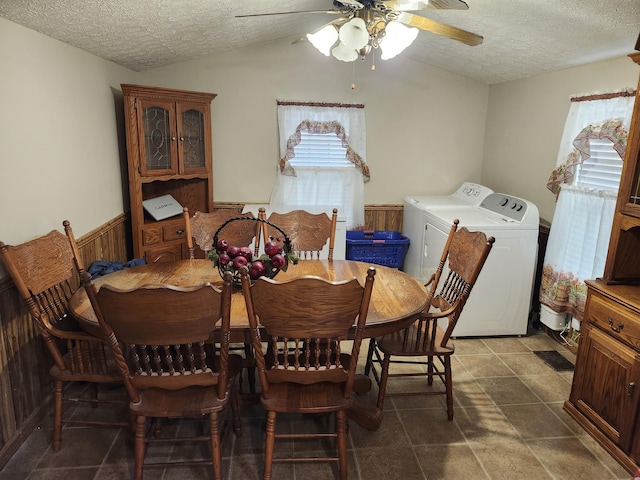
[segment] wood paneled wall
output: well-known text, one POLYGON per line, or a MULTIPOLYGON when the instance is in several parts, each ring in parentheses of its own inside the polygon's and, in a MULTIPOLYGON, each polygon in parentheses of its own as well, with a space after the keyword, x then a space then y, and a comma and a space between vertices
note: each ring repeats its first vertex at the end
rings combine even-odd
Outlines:
MULTIPOLYGON (((403 205, 391 204, 373 204, 365 206, 365 230, 383 230, 402 231, 403 209, 403 205)), ((218 209, 231 209, 242 213, 245 204, 241 203, 227 202, 216 202, 214 208, 218 209)))
POLYGON ((378 205, 369 205, 365 206, 365 230, 382 230, 402 232, 403 212, 403 205, 397 205, 382 204, 378 205))
MULTIPOLYGON (((0 470, 51 407, 52 383, 48 374, 51 361, 26 308, 9 277, 0 278, 0 470)), ((86 269, 95 260, 124 261, 131 259, 130 226, 125 213, 106 223, 97 229, 77 239, 83 263, 86 269)), ((402 227, 402 205, 367 205, 365 209, 365 228, 371 230, 387 230, 400 231, 402 227)), ((239 203, 217 203, 215 207, 232 209, 241 212, 245 204, 239 203)))

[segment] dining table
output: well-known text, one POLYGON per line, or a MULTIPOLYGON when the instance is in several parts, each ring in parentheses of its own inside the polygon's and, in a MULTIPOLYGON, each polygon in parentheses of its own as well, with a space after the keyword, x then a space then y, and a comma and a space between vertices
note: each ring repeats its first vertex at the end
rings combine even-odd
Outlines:
MULTIPOLYGON (((414 322, 418 314, 426 308, 428 301, 427 291, 421 283, 413 277, 397 269, 375 264, 351 260, 301 260, 295 264, 290 263, 285 270, 279 271, 274 281, 284 281, 303 276, 316 276, 331 281, 342 281, 354 278, 364 282, 369 268, 374 267, 376 272, 364 336, 366 338, 375 338, 407 327, 414 322)), ((222 288, 222 278, 218 268, 208 259, 188 259, 170 262, 151 263, 121 270, 97 278, 93 281, 97 289, 106 284, 122 290, 134 289, 144 285, 165 284, 185 287, 209 284, 222 288)), ((83 287, 75 292, 70 301, 70 312, 87 332, 101 337, 99 324, 83 287)), ((382 411, 375 405, 356 397, 349 413, 350 418, 361 426, 370 430, 377 430, 382 420, 382 411)), ((235 287, 232 295, 231 310, 231 327, 232 337, 245 339, 249 330, 249 321, 241 288, 235 287)), ((360 374, 353 389, 359 393, 366 393, 371 387, 371 379, 360 374)))

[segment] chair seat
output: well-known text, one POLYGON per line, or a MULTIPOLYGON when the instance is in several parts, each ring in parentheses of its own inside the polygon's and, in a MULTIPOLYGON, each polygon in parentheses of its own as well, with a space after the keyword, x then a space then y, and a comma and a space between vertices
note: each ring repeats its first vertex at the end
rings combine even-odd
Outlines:
MULTIPOLYGON (((216 394, 217 386, 193 386, 178 390, 173 390, 150 388, 141 391, 139 404, 130 404, 130 409, 134 414, 150 417, 185 417, 201 415, 224 408, 229 398, 231 384, 224 399, 218 399, 216 394)), ((241 369, 242 358, 238 355, 228 355, 228 377, 233 380, 241 369)))
POLYGON ((322 383, 307 385, 288 383, 279 383, 277 384, 270 384, 269 391, 269 398, 261 398, 262 405, 267 410, 283 413, 283 412, 294 413, 325 413, 332 412, 349 408, 352 403, 352 398, 345 398, 340 384, 322 383))
POLYGON ((189 417, 207 414, 225 407, 229 398, 229 389, 224 399, 217 398, 216 386, 204 387, 195 386, 177 390, 171 390, 151 388, 141 391, 139 403, 130 403, 130 411, 137 415, 149 417, 163 417, 167 418, 178 417, 189 417))
MULTIPOLYGON (((377 346, 385 355, 410 356, 417 356, 430 354, 437 355, 451 355, 456 351, 453 343, 449 338, 444 347, 440 346, 444 337, 444 331, 437 326, 435 342, 428 338, 425 342, 426 346, 434 345, 432 349, 428 348, 420 349, 414 348, 411 341, 405 342, 405 330, 394 332, 376 340, 377 346)), ((412 339, 416 338, 417 330, 414 326, 409 327, 408 338, 412 339)))

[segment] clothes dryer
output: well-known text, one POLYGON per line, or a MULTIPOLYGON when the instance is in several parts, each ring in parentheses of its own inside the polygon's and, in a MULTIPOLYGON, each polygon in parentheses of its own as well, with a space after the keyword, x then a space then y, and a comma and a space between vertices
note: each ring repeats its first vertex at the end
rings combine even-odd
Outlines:
POLYGON ((494 191, 480 184, 465 181, 454 193, 446 195, 410 195, 405 198, 403 212, 403 232, 410 240, 410 245, 405 257, 402 270, 423 282, 426 280, 426 273, 420 271, 421 259, 424 255, 425 237, 425 228, 426 224, 425 213, 432 209, 460 209, 471 208, 480 204, 485 197, 494 191))
POLYGON ((457 337, 497 336, 506 335, 523 335, 527 333, 538 250, 539 215, 537 207, 527 200, 501 193, 491 193, 477 206, 470 208, 433 209, 426 212, 425 242, 423 246, 424 255, 421 259, 420 271, 427 279, 436 269, 454 218, 459 220, 459 228, 466 227, 471 231, 479 230, 495 238, 495 243, 472 291, 454 332, 457 337))

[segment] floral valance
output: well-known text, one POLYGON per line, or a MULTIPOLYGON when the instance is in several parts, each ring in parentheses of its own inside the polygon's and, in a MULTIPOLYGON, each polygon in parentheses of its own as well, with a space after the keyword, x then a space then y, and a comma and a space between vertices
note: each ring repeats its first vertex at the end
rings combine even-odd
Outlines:
POLYGON ((558 196, 562 182, 566 183, 574 176, 576 166, 582 163, 590 157, 590 139, 609 139, 613 145, 613 149, 617 152, 621 159, 624 159, 624 153, 626 149, 628 133, 623 125, 621 120, 611 119, 597 125, 593 124, 586 126, 576 137, 572 143, 574 147, 567 157, 566 161, 553 170, 547 183, 547 188, 558 196))
POLYGON ((279 165, 280 171, 283 175, 296 176, 294 167, 289 163, 295 156, 294 148, 301 142, 301 131, 305 130, 313 134, 325 134, 334 133, 341 141, 343 147, 347 149, 346 156, 349 161, 362 173, 365 182, 370 181, 369 169, 366 163, 359 154, 355 152, 349 144, 349 140, 344 127, 337 121, 317 121, 304 120, 297 127, 294 133, 289 138, 287 142, 285 154, 281 159, 279 165))

